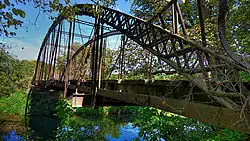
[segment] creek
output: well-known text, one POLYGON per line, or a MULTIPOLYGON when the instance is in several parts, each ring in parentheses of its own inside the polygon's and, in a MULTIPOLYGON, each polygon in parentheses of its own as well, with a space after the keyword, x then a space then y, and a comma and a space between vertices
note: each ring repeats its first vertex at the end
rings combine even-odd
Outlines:
MULTIPOLYGON (((57 129, 53 131, 56 138, 43 136, 44 137, 33 136, 41 133, 30 132, 26 129, 23 120, 19 119, 11 120, 6 119, 4 122, 6 128, 0 131, 1 140, 6 141, 28 140, 27 136, 33 135, 32 138, 36 140, 72 140, 70 139, 79 140, 102 140, 115 141, 126 140, 128 141, 136 139, 143 140, 138 134, 140 129, 137 127, 133 126, 133 121, 136 118, 131 115, 126 115, 98 116, 94 115, 90 116, 85 116, 83 117, 78 115, 74 115, 73 117, 66 119, 68 121, 63 121, 64 125, 60 125, 57 129)), ((49 127, 42 130, 50 129, 49 127)), ((42 118, 44 117, 39 117, 42 118)), ((46 132, 48 131, 43 131, 46 132)))

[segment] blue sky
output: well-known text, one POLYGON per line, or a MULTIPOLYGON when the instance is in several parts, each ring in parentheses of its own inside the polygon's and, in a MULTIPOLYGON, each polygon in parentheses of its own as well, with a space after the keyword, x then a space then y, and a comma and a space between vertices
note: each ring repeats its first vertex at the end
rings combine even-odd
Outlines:
MULTIPOLYGON (((31 4, 23 5, 20 4, 16 7, 23 9, 26 13, 26 18, 25 16, 23 27, 19 28, 16 32, 17 36, 10 38, 4 37, 0 37, 0 42, 2 42, 10 44, 14 46, 13 50, 12 48, 12 52, 18 59, 25 60, 35 60, 37 57, 38 52, 41 45, 44 37, 47 32, 53 21, 48 19, 48 14, 47 14, 40 12, 40 15, 39 13, 39 9, 34 8, 31 4)), ((121 11, 125 13, 129 13, 130 5, 129 0, 127 2, 124 0, 118 0, 117 5, 114 9, 121 11)), ((90 0, 71 0, 73 4, 76 1, 78 2, 76 3, 88 3, 92 2, 90 0)), ((113 41, 117 40, 117 37, 111 39, 111 45, 113 41)))

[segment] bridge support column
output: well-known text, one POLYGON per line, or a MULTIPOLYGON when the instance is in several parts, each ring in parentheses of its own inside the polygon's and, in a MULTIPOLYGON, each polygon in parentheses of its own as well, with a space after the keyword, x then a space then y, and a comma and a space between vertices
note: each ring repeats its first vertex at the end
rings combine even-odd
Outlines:
POLYGON ((95 107, 96 103, 97 86, 97 80, 98 60, 99 43, 99 34, 100 22, 100 18, 98 15, 95 19, 95 27, 94 38, 98 39, 96 40, 95 41, 92 47, 91 56, 91 64, 92 80, 92 85, 91 89, 92 99, 92 107, 95 107))

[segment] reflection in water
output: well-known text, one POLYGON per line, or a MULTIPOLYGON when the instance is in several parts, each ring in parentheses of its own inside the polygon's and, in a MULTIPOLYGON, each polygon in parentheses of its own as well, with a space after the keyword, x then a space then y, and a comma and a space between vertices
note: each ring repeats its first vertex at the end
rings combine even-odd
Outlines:
POLYGON ((21 136, 16 134, 14 130, 10 131, 7 135, 3 135, 2 138, 3 141, 18 141, 22 140, 21 136))
MULTIPOLYGON (((106 140, 113 141, 150 140, 158 140, 162 141, 166 140, 183 141, 216 140, 246 140, 247 136, 238 132, 227 129, 222 130, 218 128, 208 125, 203 124, 196 121, 181 117, 172 116, 168 116, 156 110, 147 108, 138 113, 140 116, 133 117, 133 116, 126 117, 125 115, 121 116, 95 116, 91 115, 85 116, 69 116, 61 120, 61 122, 57 129, 54 130, 54 136, 48 139, 45 135, 43 138, 36 136, 36 138, 29 138, 35 133, 23 133, 19 134, 20 131, 12 131, 7 134, 5 132, 4 134, 0 132, 1 139, 5 141, 32 140, 45 140, 70 141, 77 141, 88 140, 99 141, 106 140)), ((50 128, 46 128, 40 130, 44 130, 48 129, 50 128)))
POLYGON ((127 140, 134 140, 135 138, 139 138, 138 133, 140 128, 134 127, 130 121, 133 119, 126 118, 126 116, 122 117, 118 116, 111 116, 105 117, 91 116, 87 117, 73 116, 73 118, 69 118, 62 121, 65 125, 60 126, 57 133, 57 139, 60 140, 72 140, 70 139, 77 140, 127 140))
POLYGON ((133 127, 133 124, 131 123, 126 124, 128 125, 122 126, 120 127, 120 131, 121 133, 118 138, 115 138, 109 135, 106 135, 105 138, 106 139, 110 141, 118 141, 125 140, 123 141, 128 140, 128 141, 133 140, 139 138, 140 141, 144 139, 141 137, 140 139, 138 135, 139 131, 139 128, 137 127, 133 127))
MULTIPOLYGON (((77 116, 78 117, 74 117, 69 120, 68 125, 62 125, 60 129, 59 127, 57 130, 56 140, 100 140, 117 141, 121 141, 125 140, 130 141, 135 139, 144 140, 138 136, 139 131, 139 127, 134 127, 132 123, 124 120, 124 119, 119 116, 115 116, 102 118, 85 118, 77 116)), ((15 131, 16 130, 13 130, 7 134, 3 135, 2 138, 3 141, 11 141, 28 140, 25 135, 17 135, 15 131)), ((42 140, 44 139, 39 138, 42 140)))

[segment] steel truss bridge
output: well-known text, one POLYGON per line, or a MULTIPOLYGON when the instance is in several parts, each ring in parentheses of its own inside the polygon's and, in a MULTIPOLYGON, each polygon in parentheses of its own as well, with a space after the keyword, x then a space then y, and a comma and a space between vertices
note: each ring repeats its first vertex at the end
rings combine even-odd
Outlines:
POLYGON ((199 121, 211 123, 220 127, 225 127, 245 132, 250 134, 250 128, 248 123, 250 118, 249 107, 249 84, 243 82, 239 76, 240 72, 246 72, 250 69, 223 49, 223 45, 216 50, 206 43, 206 38, 204 30, 203 13, 201 6, 199 4, 199 11, 202 42, 198 42, 190 39, 187 34, 183 18, 177 2, 172 0, 158 14, 148 21, 105 7, 89 4, 84 4, 74 5, 78 8, 75 18, 69 21, 65 16, 59 16, 53 23, 49 29, 44 39, 38 55, 35 73, 33 83, 34 88, 42 88, 53 89, 57 91, 63 91, 64 97, 71 96, 84 98, 82 105, 98 106, 107 105, 124 105, 129 104, 150 106, 199 120, 199 121), (144 49, 147 53, 147 73, 144 80, 127 80, 126 77, 130 72, 126 70, 125 60, 127 55, 125 51, 129 44, 136 44, 136 49, 144 49), (105 66, 107 61, 108 39, 113 36, 121 36, 121 44, 117 54, 112 58, 117 58, 115 66, 105 66), (178 81, 156 80, 152 79, 154 74, 153 69, 158 63, 161 68, 160 72, 166 75, 178 75, 184 79, 178 81), (171 22, 164 22, 164 11, 172 11, 171 22), (111 80, 107 77, 109 73, 118 76, 117 80, 111 80), (119 72, 115 74, 103 68, 113 69, 114 68, 119 72), (87 30, 89 27, 93 27, 92 31, 87 30), (152 60, 157 60, 153 64, 152 60))

